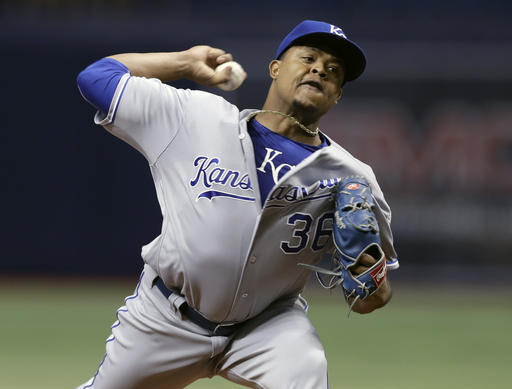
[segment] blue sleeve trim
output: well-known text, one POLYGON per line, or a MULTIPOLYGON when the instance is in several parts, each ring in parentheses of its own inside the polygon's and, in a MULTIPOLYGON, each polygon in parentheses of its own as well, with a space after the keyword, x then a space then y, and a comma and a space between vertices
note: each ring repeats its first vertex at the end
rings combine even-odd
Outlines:
POLYGON ((111 58, 104 58, 95 62, 82 71, 77 78, 78 87, 83 97, 92 105, 97 109, 107 114, 108 112, 117 87, 123 75, 130 72, 125 65, 118 61, 111 58))
POLYGON ((115 106, 113 115, 112 116, 111 122, 112 122, 116 119, 115 118, 117 111, 118 103, 122 97, 123 94, 125 90, 127 83, 126 81, 122 87, 122 89, 118 99, 117 100, 116 106, 115 106))
POLYGON ((386 258, 387 266, 389 270, 394 270, 399 268, 399 262, 397 258, 392 258, 390 259, 386 258))

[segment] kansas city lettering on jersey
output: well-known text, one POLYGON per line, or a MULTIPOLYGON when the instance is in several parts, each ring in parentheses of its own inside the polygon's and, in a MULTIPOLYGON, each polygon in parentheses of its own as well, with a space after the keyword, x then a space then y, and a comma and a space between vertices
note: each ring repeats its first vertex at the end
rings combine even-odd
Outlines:
POLYGON ((229 191, 229 187, 234 190, 253 191, 248 174, 242 174, 240 171, 228 169, 220 166, 220 158, 211 158, 204 156, 200 156, 195 159, 193 164, 197 168, 195 176, 189 183, 193 187, 199 185, 205 188, 213 188, 216 190, 207 190, 199 194, 197 198, 204 198, 211 199, 215 197, 228 197, 241 200, 251 201, 255 201, 255 197, 242 196, 236 193, 229 191), (224 188, 224 190, 217 190, 224 188))
MULTIPOLYGON (((269 196, 267 202, 278 201, 292 202, 301 201, 309 201, 328 197, 332 195, 332 189, 341 181, 340 177, 336 178, 320 180, 309 186, 291 186, 293 185, 280 186, 274 189, 269 196)), ((269 206, 282 206, 273 204, 269 206)))

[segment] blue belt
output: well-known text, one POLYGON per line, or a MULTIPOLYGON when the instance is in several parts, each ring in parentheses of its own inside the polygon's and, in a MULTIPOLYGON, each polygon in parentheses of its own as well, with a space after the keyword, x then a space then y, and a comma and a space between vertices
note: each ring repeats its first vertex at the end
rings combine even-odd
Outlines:
MULTIPOLYGON (((223 325, 219 323, 213 322, 207 319, 198 312, 191 308, 185 301, 179 308, 180 312, 187 317, 190 321, 203 328, 209 331, 212 335, 219 336, 231 336, 236 330, 240 328, 243 323, 239 323, 227 325, 223 325)), ((157 277, 153 284, 156 285, 163 295, 167 298, 174 292, 167 288, 161 278, 157 277)))

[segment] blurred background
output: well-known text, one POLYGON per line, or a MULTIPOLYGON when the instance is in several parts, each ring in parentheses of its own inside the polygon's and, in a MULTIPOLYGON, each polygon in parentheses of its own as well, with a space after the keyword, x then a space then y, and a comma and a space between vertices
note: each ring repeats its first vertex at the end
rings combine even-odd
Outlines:
MULTIPOLYGON (((133 0, 3 0, 0 4, 0 56, 2 128, 2 203, 0 282, 32 280, 75 280, 100 276, 125 277, 135 281, 141 269, 140 248, 160 233, 160 214, 150 173, 144 157, 93 123, 94 110, 81 97, 74 79, 83 68, 101 57, 122 52, 177 51, 202 43, 226 49, 245 67, 249 77, 240 89, 231 93, 214 91, 241 108, 261 108, 269 85, 267 67, 281 39, 302 19, 323 20, 339 26, 366 51, 368 66, 361 79, 345 87, 342 101, 322 120, 320 128, 360 159, 372 165, 393 212, 393 228, 401 269, 390 276, 399 287, 423 286, 425 290, 442 290, 441 299, 449 296, 454 287, 461 286, 479 293, 490 289, 510 290, 512 238, 512 31, 510 24, 512 2, 503 0, 359 1, 260 0, 256 2, 133 0)), ((195 84, 181 80, 173 85, 196 88, 195 84)), ((511 300, 504 301, 510 319, 511 300)), ((18 284, 9 294, 26 288, 18 284)))
MULTIPOLYGON (((512 5, 510 1, 432 1, 427 3, 395 0, 390 2, 290 1, 229 2, 189 1, 92 1, 36 0, 3 2, 0 9, 2 96, 3 220, 1 237, 5 240, 0 271, 17 273, 116 274, 139 272, 140 247, 159 234, 160 213, 148 168, 142 156, 91 122, 95 110, 82 100, 75 83, 76 75, 91 62, 113 53, 182 50, 196 44, 208 44, 229 50, 250 75, 241 89, 222 96, 241 107, 260 108, 269 85, 267 67, 281 39, 296 24, 305 18, 325 20, 338 25, 367 51, 368 67, 360 81, 346 85, 342 102, 321 122, 323 130, 358 157, 373 167, 394 213, 393 225, 397 250, 407 277, 441 277, 455 265, 458 273, 475 265, 491 268, 509 266, 512 241, 512 31, 509 27, 512 5)), ((197 87, 191 83, 177 82, 181 87, 197 87)), ((463 276, 479 276, 472 271, 463 276)))

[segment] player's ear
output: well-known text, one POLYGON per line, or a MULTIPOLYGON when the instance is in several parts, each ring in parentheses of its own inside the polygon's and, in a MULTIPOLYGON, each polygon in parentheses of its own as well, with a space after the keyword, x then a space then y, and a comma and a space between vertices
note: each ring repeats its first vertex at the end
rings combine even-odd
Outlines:
POLYGON ((337 95, 335 99, 334 104, 338 104, 338 103, 341 98, 343 91, 344 90, 340 87, 337 95))
POLYGON ((343 93, 343 89, 341 86, 339 89, 338 95, 336 101, 337 103, 341 98, 343 93))
POLYGON ((272 79, 276 79, 278 77, 281 61, 277 60, 272 60, 269 65, 269 72, 270 76, 272 79))

